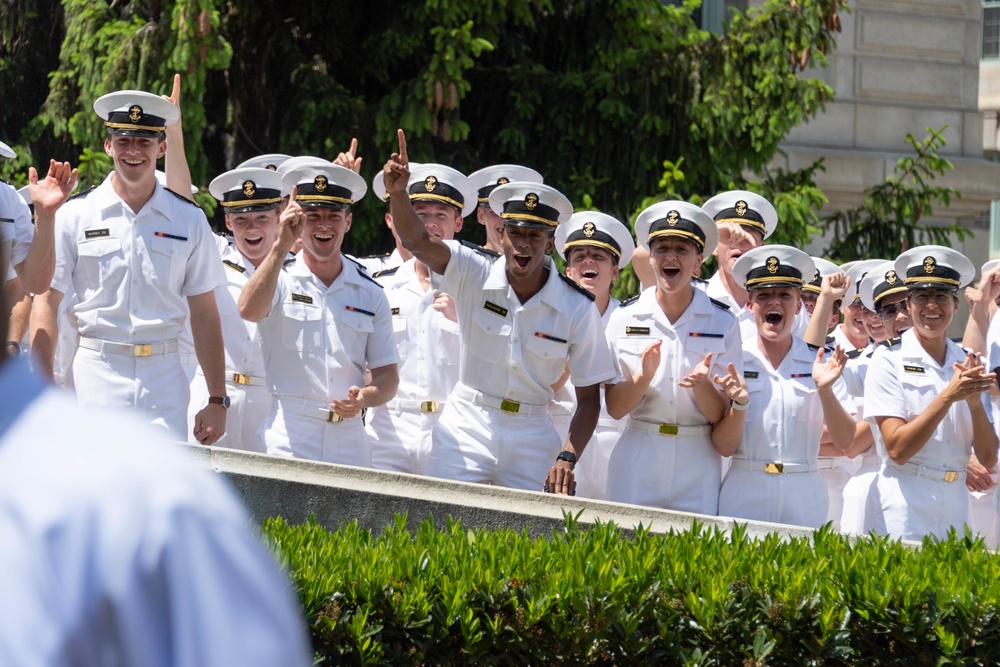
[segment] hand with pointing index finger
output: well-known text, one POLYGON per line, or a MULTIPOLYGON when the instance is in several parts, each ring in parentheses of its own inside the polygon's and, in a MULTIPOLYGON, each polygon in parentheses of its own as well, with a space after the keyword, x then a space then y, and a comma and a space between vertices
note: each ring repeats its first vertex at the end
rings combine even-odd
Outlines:
POLYGON ((287 253, 292 247, 303 234, 305 219, 305 214, 296 200, 297 192, 297 187, 293 186, 286 206, 279 216, 278 225, 278 237, 277 242, 287 253))
POLYGON ((384 167, 383 175, 386 192, 390 197, 394 194, 405 194, 410 176, 406 146, 405 134, 402 129, 398 129, 397 134, 399 145, 399 150, 391 155, 384 167))
POLYGON ((360 173, 361 165, 363 158, 357 156, 357 152, 358 142, 357 138, 352 138, 349 150, 346 152, 341 152, 332 162, 337 165, 350 169, 356 173, 360 173))

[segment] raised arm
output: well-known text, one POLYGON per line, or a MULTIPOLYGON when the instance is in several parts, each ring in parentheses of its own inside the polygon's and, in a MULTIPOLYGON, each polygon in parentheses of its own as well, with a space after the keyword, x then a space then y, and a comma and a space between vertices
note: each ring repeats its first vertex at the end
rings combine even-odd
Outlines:
POLYGON ((248 281, 241 292, 238 304, 240 316, 248 321, 259 322, 269 314, 277 284, 285 260, 293 246, 303 233, 305 218, 305 214, 296 200, 297 188, 293 187, 288 204, 279 217, 277 237, 270 252, 248 281))
POLYGON ((75 186, 78 172, 68 162, 62 163, 50 160, 49 169, 44 179, 40 179, 37 170, 33 167, 29 168, 29 189, 35 210, 35 218, 34 235, 26 257, 15 269, 25 291, 37 294, 49 289, 55 270, 55 213, 67 199, 75 186))
POLYGON ((400 152, 392 154, 383 171, 383 176, 389 199, 394 228, 403 246, 435 273, 444 275, 452 253, 444 242, 428 233, 412 206, 407 190, 409 179, 408 159, 404 132, 400 128, 397 132, 400 152))

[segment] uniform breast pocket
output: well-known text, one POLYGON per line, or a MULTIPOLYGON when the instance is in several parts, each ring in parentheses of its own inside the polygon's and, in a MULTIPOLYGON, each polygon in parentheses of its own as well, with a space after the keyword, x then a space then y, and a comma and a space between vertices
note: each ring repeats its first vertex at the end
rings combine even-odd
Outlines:
POLYGON ((505 352, 512 329, 511 323, 504 318, 483 309, 473 313, 472 339, 468 343, 470 352, 475 356, 485 361, 496 363, 506 358, 505 352))
POLYGON ((908 420, 918 415, 924 411, 938 392, 934 385, 934 379, 926 374, 908 373, 904 372, 900 377, 908 420))
POLYGON ((710 352, 713 356, 713 368, 712 372, 721 372, 717 365, 719 356, 725 352, 725 341, 721 338, 699 337, 689 336, 685 341, 685 354, 686 372, 689 372, 702 362, 710 352))
POLYGON ((814 381, 810 378, 796 378, 791 384, 792 403, 791 407, 793 416, 796 421, 810 423, 824 420, 822 407, 814 381))
POLYGON ((407 344, 407 316, 393 315, 392 320, 394 339, 401 364, 405 360, 407 344))
POLYGON ((632 376, 641 370, 641 364, 642 354, 651 344, 657 340, 656 338, 643 336, 644 337, 620 337, 617 342, 617 346, 619 362, 622 367, 622 372, 632 376))
POLYGON ((765 405, 769 399, 766 391, 766 381, 758 379, 745 379, 747 386, 749 397, 749 406, 745 417, 746 421, 756 421, 760 420, 763 414, 765 405))
POLYGON ((368 338, 374 333, 374 317, 360 312, 345 310, 341 317, 338 329, 342 345, 347 356, 353 360, 361 360, 365 359, 368 338))
MULTIPOLYGON (((568 357, 568 344, 563 342, 539 336, 532 336, 526 343, 527 350, 530 354, 530 361, 526 357, 526 363, 531 363, 533 367, 542 373, 537 377, 550 384, 558 380, 565 368, 568 357)), ((566 340, 565 335, 556 337, 566 340)))
POLYGON ((153 237, 150 241, 150 259, 153 265, 153 269, 158 279, 175 288, 179 291, 182 286, 187 259, 190 254, 190 243, 183 241, 162 237, 153 237))
POLYGON ((84 276, 84 282, 96 287, 102 284, 118 284, 116 278, 123 278, 114 274, 124 272, 125 264, 121 241, 117 238, 111 237, 83 241, 78 244, 77 272, 84 276))
POLYGON ((283 310, 283 319, 282 323, 283 341, 286 348, 300 352, 307 351, 316 351, 320 349, 322 344, 323 311, 321 307, 313 304, 297 303, 285 303, 283 310))

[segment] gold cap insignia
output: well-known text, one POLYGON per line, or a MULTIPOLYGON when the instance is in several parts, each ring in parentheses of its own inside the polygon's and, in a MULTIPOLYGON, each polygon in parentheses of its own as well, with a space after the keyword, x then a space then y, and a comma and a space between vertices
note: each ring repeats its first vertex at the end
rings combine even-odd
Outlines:
POLYGON ((676 210, 672 210, 667 213, 666 220, 668 225, 672 227, 676 225, 680 219, 680 214, 676 210))
POLYGON ((742 200, 738 200, 735 205, 735 210, 738 216, 744 216, 748 210, 748 206, 746 202, 742 200))
POLYGON ((929 256, 924 259, 923 266, 924 269, 927 274, 932 274, 936 267, 936 263, 934 257, 929 256))
POLYGON ((815 269, 814 275, 811 282, 813 282, 817 281, 821 279, 821 277, 819 269, 815 269))
POLYGON ((780 263, 777 257, 773 256, 767 258, 766 267, 769 273, 773 275, 773 274, 777 273, 780 263))
POLYGON ((246 197, 251 198, 255 196, 256 190, 256 186, 254 182, 250 180, 248 180, 243 183, 243 192, 246 197))
POLYGON ((276 171, 277 167, 277 166, 272 164, 268 164, 266 167, 266 169, 272 171, 276 171))
POLYGON ((320 175, 314 179, 314 184, 316 191, 321 193, 324 192, 328 184, 328 180, 326 176, 320 175))
POLYGON ((498 177, 497 183, 498 185, 502 185, 506 184, 510 182, 508 178, 504 177, 500 177, 499 179, 498 177))
POLYGON ((129 119, 134 123, 138 123, 142 118, 143 113, 143 109, 138 105, 132 105, 129 110, 129 119))
POLYGON ((538 204, 539 198, 537 194, 533 193, 529 193, 525 198, 525 204, 528 210, 534 210, 538 204))
POLYGON ((434 176, 429 176, 425 179, 424 184, 425 190, 428 192, 433 192, 436 188, 438 181, 434 176))
POLYGON ((584 235, 588 238, 593 237, 596 232, 596 227, 594 223, 588 221, 583 225, 582 230, 584 235))
POLYGON ((894 285, 897 281, 897 276, 894 270, 888 270, 885 275, 885 282, 890 286, 894 285))

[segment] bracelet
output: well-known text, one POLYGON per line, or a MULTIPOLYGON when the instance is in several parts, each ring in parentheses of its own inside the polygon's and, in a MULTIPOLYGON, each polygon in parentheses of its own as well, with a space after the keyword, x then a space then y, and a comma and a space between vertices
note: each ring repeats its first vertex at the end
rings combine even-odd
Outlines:
POLYGON ((731 404, 733 410, 738 411, 744 411, 748 409, 749 404, 749 400, 744 404, 740 404, 734 401, 733 400, 731 404))

